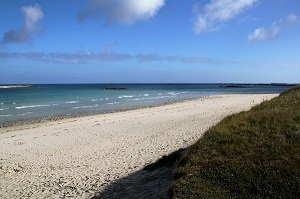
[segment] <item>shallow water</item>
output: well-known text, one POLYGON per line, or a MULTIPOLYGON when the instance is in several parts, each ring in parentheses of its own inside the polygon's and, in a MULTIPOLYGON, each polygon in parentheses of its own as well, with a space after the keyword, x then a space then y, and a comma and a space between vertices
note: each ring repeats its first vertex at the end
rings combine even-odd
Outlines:
POLYGON ((28 120, 60 116, 64 116, 82 114, 99 113, 130 109, 136 107, 140 107, 153 105, 180 100, 212 95, 228 93, 279 93, 291 87, 287 85, 242 85, 238 87, 229 87, 225 84, 115 84, 111 85, 99 84, 72 84, 70 85, 35 85, 29 88, 22 88, 0 89, 0 123, 17 121, 22 120, 28 120), (106 87, 111 87, 126 88, 126 90, 105 90, 106 87))

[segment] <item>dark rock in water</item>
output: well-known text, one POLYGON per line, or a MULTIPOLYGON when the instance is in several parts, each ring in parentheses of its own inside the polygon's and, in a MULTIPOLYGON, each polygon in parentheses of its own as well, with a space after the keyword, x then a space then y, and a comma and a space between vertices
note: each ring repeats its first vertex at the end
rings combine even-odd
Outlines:
POLYGON ((127 90, 127 88, 121 87, 106 87, 105 90, 127 90))

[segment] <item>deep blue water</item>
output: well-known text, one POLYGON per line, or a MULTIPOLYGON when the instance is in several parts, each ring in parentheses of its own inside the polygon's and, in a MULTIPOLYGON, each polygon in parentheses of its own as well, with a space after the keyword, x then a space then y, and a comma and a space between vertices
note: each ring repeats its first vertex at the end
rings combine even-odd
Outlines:
POLYGON ((30 88, 0 89, 0 123, 22 120, 27 120, 51 117, 56 116, 63 116, 81 114, 100 113, 153 105, 185 99, 196 98, 196 97, 212 95, 228 93, 279 93, 289 88, 291 86, 283 85, 242 85, 242 87, 226 87, 226 84, 116 84, 112 85, 98 84, 73 84, 71 85, 34 85, 30 88), (122 88, 126 88, 126 90, 104 90, 108 86, 122 88))

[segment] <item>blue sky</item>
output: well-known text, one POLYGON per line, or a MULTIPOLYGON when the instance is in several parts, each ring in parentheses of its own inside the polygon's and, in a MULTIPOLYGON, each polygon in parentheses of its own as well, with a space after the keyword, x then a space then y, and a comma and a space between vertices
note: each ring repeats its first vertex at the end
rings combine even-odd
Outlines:
POLYGON ((1 0, 0 8, 0 83, 155 83, 204 83, 227 82, 262 83, 278 82, 295 83, 300 83, 300 0, 294 0, 144 0, 54 0, 50 1, 34 0, 1 0))

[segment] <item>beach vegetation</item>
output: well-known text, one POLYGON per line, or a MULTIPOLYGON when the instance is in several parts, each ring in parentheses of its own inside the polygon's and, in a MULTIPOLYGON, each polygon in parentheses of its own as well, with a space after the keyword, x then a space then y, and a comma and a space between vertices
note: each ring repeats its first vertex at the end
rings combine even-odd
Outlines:
POLYGON ((172 198, 268 198, 299 198, 300 194, 300 87, 298 86, 284 92, 277 97, 269 101, 266 101, 254 107, 249 111, 243 112, 229 116, 216 125, 210 128, 199 141, 190 147, 181 159, 176 172, 174 184, 170 190, 170 194, 172 198))

